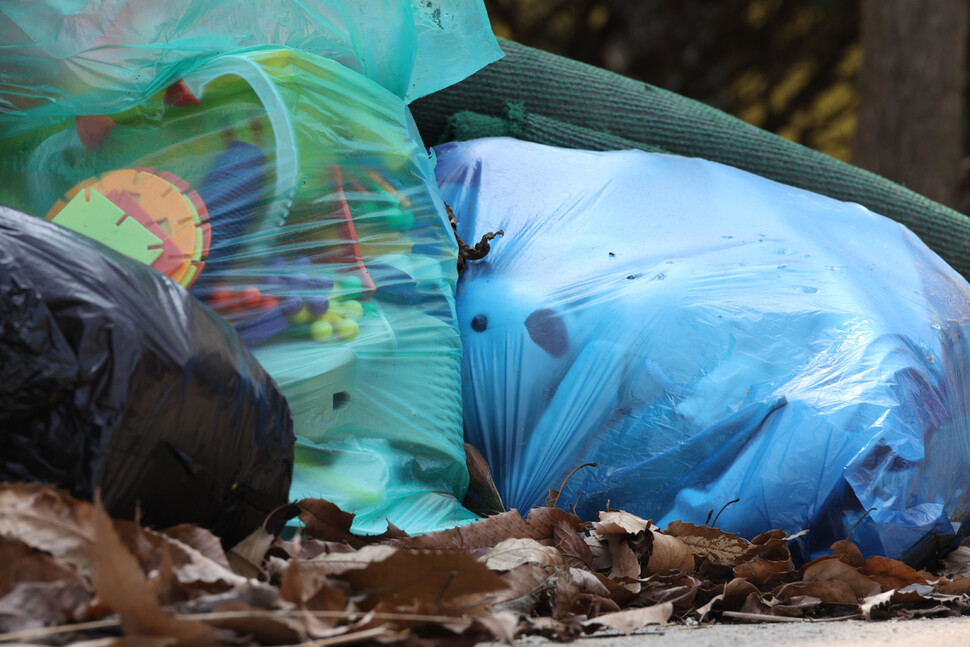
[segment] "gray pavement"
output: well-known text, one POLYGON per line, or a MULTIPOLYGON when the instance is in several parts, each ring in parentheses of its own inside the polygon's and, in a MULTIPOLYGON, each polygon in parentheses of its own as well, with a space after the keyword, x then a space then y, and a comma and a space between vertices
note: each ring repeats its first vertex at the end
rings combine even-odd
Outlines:
MULTIPOLYGON (((970 647, 970 617, 957 618, 904 620, 873 622, 854 620, 809 623, 723 624, 692 627, 676 626, 649 628, 630 636, 620 636, 603 633, 584 638, 571 645, 579 647, 817 647, 970 647)), ((515 641, 521 647, 550 646, 563 644, 530 637, 515 641)), ((490 643, 488 647, 498 647, 500 643, 490 643)))

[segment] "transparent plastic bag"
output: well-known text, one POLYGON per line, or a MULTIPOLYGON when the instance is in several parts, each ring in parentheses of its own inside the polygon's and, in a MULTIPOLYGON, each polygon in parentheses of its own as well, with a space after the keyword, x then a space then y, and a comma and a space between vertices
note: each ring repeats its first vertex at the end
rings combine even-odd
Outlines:
POLYGON ((124 112, 102 117, 84 116, 0 141, 0 173, 11 180, 0 191, 0 201, 86 234, 165 273, 233 324, 256 358, 282 388, 293 414, 297 442, 291 498, 323 497, 356 514, 355 531, 383 532, 387 519, 410 532, 424 531, 475 518, 458 504, 468 484, 460 422, 460 348, 454 312, 457 248, 434 182, 432 167, 402 98, 337 62, 289 49, 263 49, 212 58, 183 77, 179 83, 124 112))
MULTIPOLYGON (((413 100, 459 81, 501 56, 481 0, 258 0, 242 3, 219 0, 47 0, 40 2, 6 3, 0 10, 0 124, 28 115, 53 120, 88 114, 110 114, 124 110, 165 88, 200 62, 212 56, 260 46, 285 46, 329 58, 355 69, 405 100, 413 100)), ((9 122, 5 128, 22 128, 9 122)))
POLYGON ((843 203, 704 160, 631 151, 607 153, 562 150, 508 139, 493 139, 438 146, 436 172, 443 198, 457 213, 460 236, 466 241, 502 229, 488 256, 470 265, 458 284, 457 305, 464 352, 463 383, 465 438, 486 456, 506 506, 524 509, 540 504, 580 464, 596 462, 571 476, 558 501, 588 516, 608 505, 653 518, 661 527, 676 519, 699 524, 736 498, 720 515, 718 526, 750 537, 769 529, 812 530, 800 540, 803 557, 829 548, 870 508, 875 508, 851 535, 865 553, 910 557, 954 531, 965 516, 970 488, 970 444, 968 440, 970 285, 904 227, 854 204, 843 203))

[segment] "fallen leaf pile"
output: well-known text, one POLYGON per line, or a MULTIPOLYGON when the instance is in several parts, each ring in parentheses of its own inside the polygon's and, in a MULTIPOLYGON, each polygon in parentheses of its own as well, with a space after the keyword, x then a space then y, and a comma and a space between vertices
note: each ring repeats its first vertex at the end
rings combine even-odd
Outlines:
POLYGON ((455 529, 413 538, 392 527, 381 536, 361 537, 349 533, 353 516, 322 500, 304 500, 291 507, 304 526, 293 540, 283 540, 261 529, 227 552, 212 533, 188 524, 157 532, 130 521, 111 520, 99 502, 78 501, 59 490, 44 485, 0 484, 0 644, 82 644, 87 646, 201 644, 331 645, 344 644, 459 645, 536 634, 563 641, 599 631, 629 633, 650 624, 740 621, 798 621, 858 617, 869 621, 897 617, 951 616, 970 612, 970 546, 951 552, 939 574, 919 572, 898 561, 876 556, 866 559, 848 539, 833 544, 832 553, 795 569, 787 546, 791 538, 778 529, 749 540, 709 527, 676 522, 661 530, 648 521, 622 511, 605 511, 589 524, 560 508, 535 508, 524 518, 513 510, 455 529))

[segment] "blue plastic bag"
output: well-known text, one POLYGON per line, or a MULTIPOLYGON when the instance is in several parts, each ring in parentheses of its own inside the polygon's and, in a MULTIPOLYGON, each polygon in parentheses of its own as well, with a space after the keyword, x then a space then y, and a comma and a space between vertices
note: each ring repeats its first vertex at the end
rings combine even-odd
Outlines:
POLYGON ((867 508, 876 508, 851 535, 865 553, 909 558, 935 537, 952 536, 966 514, 970 469, 968 325, 970 321, 970 286, 907 229, 858 205, 843 203, 704 160, 638 152, 597 153, 561 150, 506 138, 438 146, 436 173, 444 200, 457 212, 460 236, 470 242, 491 231, 505 230, 485 259, 471 264, 458 283, 457 306, 463 345, 463 409, 466 440, 484 451, 506 506, 524 509, 540 504, 579 464, 596 462, 571 476, 558 501, 588 517, 609 506, 653 518, 661 527, 674 520, 699 523, 734 499, 719 518, 718 527, 750 537, 771 528, 812 531, 802 539, 803 557, 843 538, 867 508))

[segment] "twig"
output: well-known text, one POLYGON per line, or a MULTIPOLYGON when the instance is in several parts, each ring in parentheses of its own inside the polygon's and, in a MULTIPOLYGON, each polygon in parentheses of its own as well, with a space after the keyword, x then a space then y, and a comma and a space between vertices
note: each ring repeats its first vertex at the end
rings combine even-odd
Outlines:
POLYGON ((725 504, 714 518, 713 523, 712 521, 711 527, 715 527, 718 519, 721 513, 729 506, 740 501, 740 497, 730 501, 725 504))
POLYGON ((64 625, 40 628, 0 634, 0 642, 18 641, 28 639, 37 638, 79 631, 84 631, 98 629, 114 628, 120 626, 120 619, 106 619, 108 620, 93 621, 68 625, 64 625))
POLYGON ((299 643, 299 647, 322 647, 350 643, 394 633, 382 627, 379 627, 317 640, 299 643))
POLYGON ((852 533, 858 524, 863 520, 873 511, 877 510, 876 506, 871 508, 867 509, 863 515, 854 523, 847 534, 846 541, 850 541, 852 533))
POLYGON ((556 497, 552 501, 550 507, 556 507, 559 497, 561 493, 568 481, 576 472, 585 467, 597 467, 598 463, 590 462, 589 463, 585 463, 577 467, 573 470, 570 473, 564 480, 557 492, 556 497))
POLYGON ((458 261, 458 274, 461 275, 464 270, 467 260, 479 260, 487 255, 490 250, 490 246, 489 242, 498 236, 504 236, 504 230, 500 230, 484 234, 479 242, 472 247, 466 243, 458 236, 457 229, 457 219, 452 209, 445 202, 445 206, 453 232, 459 248, 458 261))

